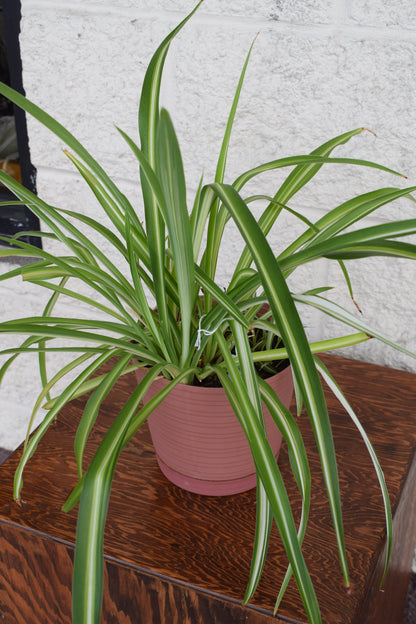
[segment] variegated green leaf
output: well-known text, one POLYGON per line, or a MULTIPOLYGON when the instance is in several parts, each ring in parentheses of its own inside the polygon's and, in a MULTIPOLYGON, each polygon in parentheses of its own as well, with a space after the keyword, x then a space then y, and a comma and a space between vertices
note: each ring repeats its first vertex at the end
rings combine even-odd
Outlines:
POLYGON ((272 251, 253 216, 241 198, 232 186, 215 184, 212 187, 230 212, 241 233, 250 249, 260 277, 262 286, 267 297, 274 320, 288 352, 296 381, 300 388, 313 428, 320 456, 324 478, 328 494, 345 582, 348 584, 348 568, 345 550, 337 466, 331 429, 325 399, 302 323, 300 319, 293 299, 272 251))

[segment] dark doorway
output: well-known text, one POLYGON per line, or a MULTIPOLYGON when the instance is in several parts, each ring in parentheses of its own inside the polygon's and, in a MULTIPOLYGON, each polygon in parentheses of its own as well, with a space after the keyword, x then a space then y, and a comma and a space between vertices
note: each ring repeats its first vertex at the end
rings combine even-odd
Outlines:
MULTIPOLYGON (((26 119, 24 111, 14 107, 12 103, 0 96, 0 168, 32 191, 36 193, 36 171, 31 163, 28 143, 26 119)), ((20 0, 0 0, 0 80, 23 94, 22 69, 19 41, 21 12, 20 0)), ((0 184, 0 235, 8 237, 23 231, 39 231, 39 221, 26 206, 17 206, 7 202, 17 201, 15 197, 7 188, 0 184)), ((40 237, 26 236, 22 239, 40 247, 40 237)))

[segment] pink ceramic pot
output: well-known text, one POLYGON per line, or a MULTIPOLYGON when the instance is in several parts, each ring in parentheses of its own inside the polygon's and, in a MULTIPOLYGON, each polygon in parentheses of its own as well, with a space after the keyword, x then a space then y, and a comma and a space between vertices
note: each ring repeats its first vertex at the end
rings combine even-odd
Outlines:
MULTIPOLYGON (((148 418, 149 427, 159 466, 166 477, 172 482, 182 488, 195 493, 209 495, 229 495, 249 490, 256 485, 255 467, 247 440, 222 388, 207 388, 178 384, 163 402, 148 418)), ((293 394, 292 368, 288 367, 267 381, 288 408, 293 394)), ((265 422, 269 442, 277 460, 282 438, 269 413, 265 409, 265 422)), ((146 394, 145 401, 149 400, 168 383, 165 379, 157 379, 146 394)), ((138 379, 143 377, 142 371, 138 371, 138 379)))

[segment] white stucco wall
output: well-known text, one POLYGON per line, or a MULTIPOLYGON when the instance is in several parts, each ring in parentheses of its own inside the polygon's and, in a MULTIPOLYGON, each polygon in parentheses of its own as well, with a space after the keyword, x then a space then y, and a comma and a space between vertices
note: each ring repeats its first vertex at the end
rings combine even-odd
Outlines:
MULTIPOLYGON (((259 32, 248 71, 231 146, 227 179, 252 166, 280 156, 307 153, 331 137, 363 125, 377 134, 362 133, 336 154, 375 160, 406 173, 409 184, 416 184, 416 27, 416 6, 413 0, 372 0, 207 0, 171 47, 162 98, 172 114, 183 150, 190 197, 204 169, 206 181, 212 174, 232 96, 244 58, 255 35, 259 32)), ((138 96, 146 64, 160 40, 194 5, 194 0, 22 0, 21 50, 27 96, 48 110, 80 138, 133 199, 139 193, 136 166, 113 125, 117 124, 135 137, 138 96)), ((358 262, 351 272, 356 296, 366 320, 416 352, 416 325, 414 311, 416 304, 415 269, 409 262, 378 259, 358 262)), ((59 205, 95 214, 96 206, 62 153, 62 144, 35 122, 28 119, 31 158, 38 171, 38 194, 59 205)), ((324 171, 308 193, 302 191, 292 205, 314 219, 352 194, 383 186, 403 185, 398 177, 336 166, 324 171)), ((21 368, 10 370, 0 391, 1 445, 11 448, 21 440, 21 431, 38 385, 34 361, 25 360, 21 368)), ((13 284, 0 282, 0 319, 39 313, 43 302, 33 287, 15 280, 13 284)), ((340 270, 325 261, 301 271, 295 281, 305 289, 318 285, 335 285, 333 296, 352 310, 340 270)), ((348 351, 349 356, 416 371, 416 361, 372 341, 348 351)), ((414 204, 406 200, 379 212, 369 223, 414 215, 414 204)), ((317 314, 308 314, 308 331, 313 340, 329 336, 335 325, 317 314)), ((224 283, 239 240, 237 236, 223 256, 221 268, 224 283)), ((280 177, 268 176, 266 190, 272 191, 280 177)), ((275 244, 287 239, 287 232, 274 233, 275 244)), ((2 345, 12 344, 12 339, 1 337, 2 345)), ((0 263, 0 272, 14 265, 0 263)), ((62 311, 70 313, 72 308, 62 303, 62 311)), ((288 222, 292 231, 298 224, 288 222)))

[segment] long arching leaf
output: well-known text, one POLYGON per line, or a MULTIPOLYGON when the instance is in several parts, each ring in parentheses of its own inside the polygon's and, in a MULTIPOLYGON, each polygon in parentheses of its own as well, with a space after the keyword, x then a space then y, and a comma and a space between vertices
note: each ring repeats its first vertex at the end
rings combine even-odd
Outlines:
MULTIPOLYGON (((287 555, 292 566, 295 578, 310 622, 317 624, 321 622, 319 607, 311 581, 301 550, 289 500, 276 460, 265 435, 264 426, 260 419, 260 412, 256 410, 247 388, 247 380, 252 388, 256 384, 255 379, 249 374, 248 378, 240 373, 234 360, 222 335, 218 334, 218 340, 221 347, 230 377, 222 376, 222 383, 231 404, 237 416, 241 417, 240 423, 244 431, 250 446, 256 466, 256 470, 263 484, 269 504, 278 527, 287 555)), ((245 360, 241 351, 247 343, 247 338, 244 328, 239 329, 237 324, 233 324, 233 333, 236 343, 237 353, 240 348, 240 359, 245 360)), ((268 529, 268 523, 257 524, 258 529, 262 526, 265 533, 268 529)), ((268 506, 259 511, 267 518, 268 506)), ((256 578, 258 574, 257 570, 252 569, 251 573, 256 578)), ((261 557, 256 563, 261 566, 261 557)))
POLYGON ((345 549, 336 458, 330 423, 323 391, 302 323, 294 302, 282 273, 272 251, 253 216, 244 202, 232 186, 214 184, 212 187, 231 214, 250 249, 261 279, 261 283, 269 302, 272 314, 289 355, 296 382, 299 386, 311 421, 321 460, 323 473, 328 495, 345 583, 349 584, 347 563, 345 549))

